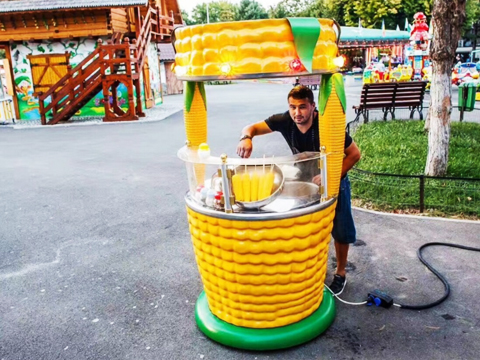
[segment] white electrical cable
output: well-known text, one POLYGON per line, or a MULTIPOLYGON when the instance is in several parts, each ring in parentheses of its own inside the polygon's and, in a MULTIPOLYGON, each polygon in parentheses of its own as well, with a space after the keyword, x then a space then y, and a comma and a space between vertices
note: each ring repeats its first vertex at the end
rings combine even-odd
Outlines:
POLYGON ((363 305, 367 304, 367 301, 357 303, 351 302, 346 301, 340 298, 338 295, 334 294, 332 290, 326 285, 324 285, 326 289, 327 288, 330 291, 333 296, 343 303, 347 304, 348 305, 363 305))

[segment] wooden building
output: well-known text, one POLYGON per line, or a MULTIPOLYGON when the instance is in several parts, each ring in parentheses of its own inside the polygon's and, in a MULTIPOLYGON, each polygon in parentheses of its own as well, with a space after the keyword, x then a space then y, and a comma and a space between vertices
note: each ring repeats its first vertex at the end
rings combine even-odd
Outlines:
POLYGON ((160 72, 160 62, 157 45, 163 43, 171 43, 171 33, 175 24, 182 24, 182 17, 176 0, 60 0, 0 0, 0 47, 6 51, 6 71, 11 79, 7 85, 9 92, 13 97, 17 120, 41 119, 43 124, 54 124, 70 120, 74 116, 104 116, 105 121, 135 120, 144 115, 143 109, 162 103, 160 72))
POLYGON ((180 80, 178 80, 173 70, 173 66, 175 62, 175 52, 173 44, 159 44, 160 69, 162 83, 163 93, 168 95, 179 94, 183 94, 183 82, 180 80))

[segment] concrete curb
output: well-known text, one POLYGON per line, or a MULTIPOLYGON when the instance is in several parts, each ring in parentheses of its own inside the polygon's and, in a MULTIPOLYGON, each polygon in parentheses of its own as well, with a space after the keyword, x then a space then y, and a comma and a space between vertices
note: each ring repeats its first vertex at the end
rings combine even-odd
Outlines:
POLYGON ((102 118, 75 122, 66 124, 57 124, 53 126, 45 126, 40 124, 32 125, 22 125, 18 124, 4 125, 7 127, 17 130, 40 129, 38 128, 47 129, 51 129, 67 127, 88 126, 99 125, 97 126, 110 125, 132 124, 141 123, 147 123, 156 122, 164 120, 173 115, 183 110, 183 108, 173 108, 175 109, 168 110, 159 117, 153 118, 148 118, 148 117, 134 121, 103 122, 101 119, 102 118))
POLYGON ((398 214, 378 211, 366 209, 354 206, 352 206, 352 209, 359 211, 375 214, 379 215, 383 215, 396 217, 415 218, 413 219, 432 220, 454 222, 474 224, 480 225, 480 220, 457 219, 437 217, 416 215, 402 214, 398 214))

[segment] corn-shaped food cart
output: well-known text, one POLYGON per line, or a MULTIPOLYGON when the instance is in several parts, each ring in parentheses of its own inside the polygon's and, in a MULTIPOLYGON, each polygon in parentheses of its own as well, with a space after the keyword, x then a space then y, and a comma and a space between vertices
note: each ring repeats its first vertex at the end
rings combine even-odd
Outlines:
POLYGON ((225 345, 254 350, 278 349, 297 345, 312 339, 327 329, 335 317, 335 305, 331 294, 324 289, 328 252, 343 159, 345 128, 345 98, 342 75, 336 73, 341 65, 337 46, 340 28, 333 20, 305 18, 219 23, 178 28, 175 32, 176 57, 174 71, 179 79, 186 81, 185 110, 186 145, 177 155, 186 162, 189 185, 186 201, 189 225, 196 258, 204 289, 196 304, 196 320, 199 327, 207 336, 225 345), (211 156, 207 146, 207 104, 203 81, 301 76, 308 74, 322 74, 319 102, 319 124, 321 151, 276 158, 243 159, 211 156), (319 175, 322 180, 319 186, 311 180, 319 175))

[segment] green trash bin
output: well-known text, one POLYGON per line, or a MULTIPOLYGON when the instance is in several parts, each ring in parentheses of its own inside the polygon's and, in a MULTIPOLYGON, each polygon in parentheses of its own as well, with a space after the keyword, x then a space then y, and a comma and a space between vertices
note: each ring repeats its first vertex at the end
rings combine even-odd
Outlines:
POLYGON ((458 97, 458 109, 465 111, 471 111, 475 108, 476 92, 476 83, 472 82, 467 82, 460 84, 459 88, 458 97))

